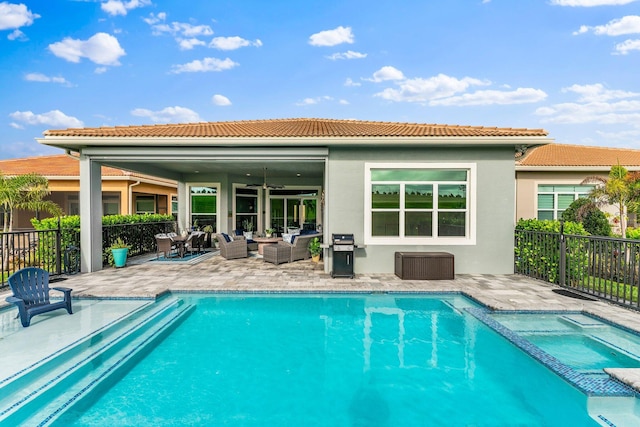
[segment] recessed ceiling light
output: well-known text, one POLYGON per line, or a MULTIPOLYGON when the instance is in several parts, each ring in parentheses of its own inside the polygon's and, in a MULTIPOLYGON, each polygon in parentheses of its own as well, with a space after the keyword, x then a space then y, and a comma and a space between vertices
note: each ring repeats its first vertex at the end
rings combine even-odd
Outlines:
POLYGON ((199 170, 196 170, 193 172, 198 173, 199 173, 199 170))
POLYGON ((299 173, 297 173, 297 177, 300 177, 302 175, 299 173))
POLYGON ((251 173, 246 173, 246 176, 251 176, 251 173))

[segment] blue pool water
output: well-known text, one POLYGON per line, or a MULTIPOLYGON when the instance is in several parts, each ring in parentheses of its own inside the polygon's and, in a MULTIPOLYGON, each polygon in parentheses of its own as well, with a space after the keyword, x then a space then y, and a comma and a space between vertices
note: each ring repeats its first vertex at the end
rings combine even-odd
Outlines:
POLYGON ((119 375, 110 377, 56 421, 55 425, 168 426, 201 425, 254 426, 516 426, 600 426, 587 414, 587 397, 466 312, 464 308, 474 306, 469 300, 457 295, 439 297, 383 295, 255 296, 226 295, 201 297, 181 296, 198 306, 191 315, 141 360, 119 375))
POLYGON ((605 368, 640 368, 640 338, 635 334, 622 330, 607 323, 583 314, 571 313, 527 313, 509 314, 492 314, 491 317, 568 366, 578 371, 601 371, 605 368))

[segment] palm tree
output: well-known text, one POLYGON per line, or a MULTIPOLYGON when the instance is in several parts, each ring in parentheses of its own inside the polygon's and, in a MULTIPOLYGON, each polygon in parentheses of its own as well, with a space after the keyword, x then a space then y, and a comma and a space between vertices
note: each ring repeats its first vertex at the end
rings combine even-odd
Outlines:
MULTIPOLYGON (((51 193, 48 187, 48 180, 44 177, 38 174, 33 173, 8 177, 4 175, 0 171, 0 207, 4 213, 3 228, 2 249, 6 255, 10 250, 10 239, 7 233, 11 233, 13 229, 14 212, 17 208, 32 211, 44 211, 57 216, 62 215, 62 210, 58 205, 51 201, 42 199, 51 193)), ((4 257, 5 268, 7 268, 9 257, 4 257)))
POLYGON ((627 213, 629 206, 634 207, 640 199, 640 175, 636 173, 629 173, 627 169, 619 165, 613 165, 610 171, 608 177, 592 176, 585 178, 581 184, 587 184, 592 183, 599 184, 589 194, 589 198, 593 201, 598 208, 609 204, 617 207, 620 219, 620 226, 622 238, 626 238, 627 218, 627 213))

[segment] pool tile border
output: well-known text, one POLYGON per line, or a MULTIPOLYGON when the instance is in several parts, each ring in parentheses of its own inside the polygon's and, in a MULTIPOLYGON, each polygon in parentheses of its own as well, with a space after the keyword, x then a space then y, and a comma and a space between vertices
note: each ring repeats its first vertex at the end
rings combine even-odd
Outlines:
MULTIPOLYGON (((481 308, 467 308, 464 310, 473 316, 535 359, 588 396, 627 396, 640 398, 640 394, 630 387, 612 378, 604 372, 600 375, 590 375, 579 372, 561 362, 555 358, 491 317, 491 313, 536 314, 583 314, 591 317, 590 314, 577 311, 564 311, 560 312, 554 311, 491 311, 481 308)), ((611 325, 618 327, 621 326, 610 322, 611 325)))

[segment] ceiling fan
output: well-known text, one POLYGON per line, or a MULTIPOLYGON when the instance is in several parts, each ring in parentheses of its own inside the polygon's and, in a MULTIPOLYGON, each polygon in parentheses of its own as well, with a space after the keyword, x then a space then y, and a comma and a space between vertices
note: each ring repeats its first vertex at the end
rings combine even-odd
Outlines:
POLYGON ((246 187, 249 188, 261 188, 265 190, 270 189, 280 189, 284 188, 284 185, 279 185, 271 184, 267 183, 267 169, 265 166, 264 171, 264 176, 263 183, 261 184, 247 184, 246 187))

